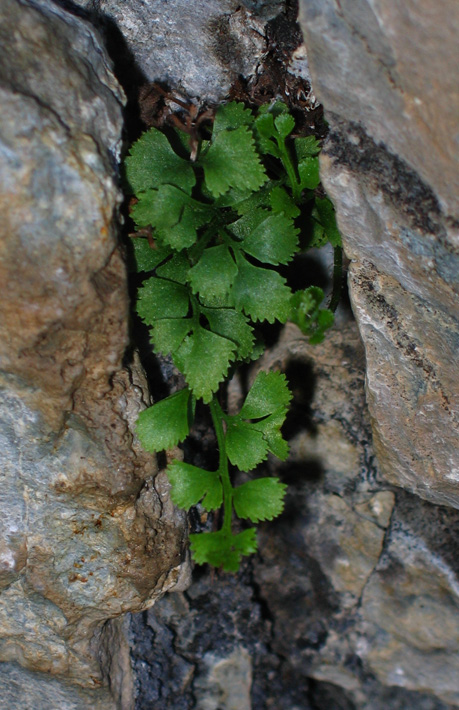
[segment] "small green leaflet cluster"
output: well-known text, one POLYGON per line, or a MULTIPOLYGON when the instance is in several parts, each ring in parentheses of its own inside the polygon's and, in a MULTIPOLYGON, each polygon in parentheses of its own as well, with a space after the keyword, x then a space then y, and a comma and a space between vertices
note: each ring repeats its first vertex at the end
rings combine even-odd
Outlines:
MULTIPOLYGON (((298 249, 298 229, 294 220, 300 215, 302 202, 314 199, 313 191, 319 183, 317 141, 312 137, 287 141, 295 123, 282 104, 276 104, 255 116, 241 104, 229 103, 219 108, 216 114, 211 139, 203 142, 196 163, 180 156, 163 133, 153 127, 133 146, 126 160, 126 177, 137 199, 131 214, 138 228, 153 227, 157 249, 152 249, 147 239, 135 238, 134 245, 138 270, 153 273, 138 292, 137 311, 151 330, 155 352, 171 355, 195 396, 209 403, 228 371, 230 363, 251 358, 255 347, 252 322, 299 321, 296 317, 299 295, 294 297, 284 278, 272 267, 288 264, 298 249), (278 168, 276 176, 268 175, 264 162, 267 155, 278 168)), ((334 239, 333 229, 322 219, 321 200, 315 199, 317 233, 313 239, 334 239)), ((315 336, 313 317, 309 322, 307 336, 315 336)), ((183 146, 183 137, 177 130, 177 146, 183 146)), ((310 299, 302 300, 302 310, 310 299)), ((329 313, 328 326, 334 320, 329 313)))
POLYGON ((201 140, 196 160, 191 160, 185 134, 176 129, 168 136, 153 127, 134 144, 125 162, 126 179, 136 199, 131 212, 138 230, 151 229, 155 240, 137 237, 133 240, 137 270, 149 274, 138 292, 137 313, 150 328, 154 351, 170 357, 186 379, 187 388, 154 405, 140 416, 137 429, 144 448, 152 452, 170 448, 187 437, 197 398, 210 405, 220 451, 220 468, 213 473, 176 461, 168 469, 173 501, 185 509, 199 502, 209 511, 224 506, 224 522, 220 531, 191 537, 191 546, 195 560, 235 571, 242 556, 256 549, 255 528, 234 535, 231 530, 232 513, 255 522, 274 517, 281 512, 284 487, 277 479, 257 479, 234 489, 229 479, 228 462, 246 472, 256 467, 270 452, 284 460, 288 448, 280 433, 290 395, 284 377, 276 373, 260 373, 238 416, 231 417, 222 411, 215 396, 231 365, 259 356, 253 325, 258 321, 294 321, 313 342, 320 342, 333 321, 333 312, 321 307, 323 292, 314 286, 294 294, 276 268, 289 263, 299 248, 299 220, 306 204, 313 223, 311 245, 320 246, 329 240, 338 249, 340 244, 331 201, 315 198, 314 191, 319 184, 318 143, 313 137, 291 139, 295 121, 282 103, 260 108, 257 115, 234 101, 218 108, 209 140, 201 140))
MULTIPOLYGON (((175 459, 169 466, 167 471, 171 486, 171 496, 175 505, 187 509, 200 502, 207 511, 217 510, 224 504, 224 519, 220 531, 190 535, 191 549, 196 562, 210 564, 228 571, 237 571, 242 556, 255 553, 257 545, 255 527, 236 534, 232 530, 231 523, 233 510, 239 518, 249 520, 253 523, 272 519, 281 513, 286 486, 276 478, 260 478, 232 487, 227 461, 243 471, 251 471, 271 453, 285 460, 288 453, 288 445, 279 431, 285 419, 291 397, 284 374, 260 371, 238 415, 231 416, 224 413, 215 397, 210 405, 219 447, 219 468, 215 471, 209 471, 175 459)), ((170 448, 187 437, 193 418, 194 398, 189 388, 185 388, 141 413, 138 421, 137 432, 144 448, 152 452, 170 448)))

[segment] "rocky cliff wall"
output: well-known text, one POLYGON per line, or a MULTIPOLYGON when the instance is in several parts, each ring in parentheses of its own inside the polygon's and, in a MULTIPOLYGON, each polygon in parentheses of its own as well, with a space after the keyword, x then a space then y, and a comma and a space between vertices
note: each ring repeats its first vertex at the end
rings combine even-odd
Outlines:
POLYGON ((292 22, 294 3, 253 1, 217 3, 155 2, 4 0, 0 12, 2 114, 0 124, 2 231, 0 259, 1 298, 0 345, 2 462, 0 541, 0 696, 7 709, 185 710, 265 710, 451 710, 459 706, 458 667, 457 468, 455 357, 457 352, 457 251, 453 120, 457 102, 453 63, 455 3, 336 2, 304 0, 301 9, 305 46, 292 22), (236 577, 219 577, 197 569, 191 590, 154 601, 186 575, 183 517, 170 504, 163 476, 138 446, 132 424, 150 399, 142 369, 128 351, 128 305, 125 269, 117 238, 117 211, 120 200, 116 170, 121 138, 123 96, 95 26, 103 28, 112 57, 123 72, 126 90, 155 79, 202 100, 221 100, 234 83, 266 98, 272 96, 273 78, 300 98, 312 128, 316 94, 324 104, 330 128, 322 159, 322 178, 335 203, 350 267, 351 298, 365 352, 354 324, 341 315, 340 328, 320 348, 312 349, 294 328, 288 328, 263 361, 266 367, 284 367, 294 388, 295 404, 287 432, 293 452, 287 466, 267 469, 291 484, 286 514, 260 533, 260 555, 236 577), (306 51, 311 68, 313 89, 286 79, 286 66, 307 77, 306 51))
POLYGON ((325 109, 330 131, 321 159, 321 178, 335 204, 346 253, 350 259, 349 284, 353 308, 365 346, 367 363, 367 396, 379 463, 388 480, 433 502, 459 507, 459 399, 457 383, 459 260, 459 196, 457 124, 459 96, 456 74, 459 13, 457 2, 372 2, 301 0, 300 15, 314 89, 325 109))
POLYGON ((137 413, 149 403, 148 387, 138 361, 122 366, 128 343, 128 302, 126 271, 117 236, 117 210, 121 199, 115 168, 119 156, 124 98, 97 32, 87 23, 45 0, 27 3, 5 0, 0 7, 1 78, 0 157, 1 244, 0 249, 1 316, 0 325, 0 431, 2 456, 0 494, 0 694, 9 708, 115 708, 114 694, 124 695, 123 707, 131 707, 130 664, 123 661, 123 626, 107 620, 150 606, 161 593, 175 583, 182 565, 184 536, 183 517, 171 506, 163 478, 157 474, 155 460, 142 452, 133 432, 137 413), (112 634, 118 637, 119 644, 106 643, 112 634))

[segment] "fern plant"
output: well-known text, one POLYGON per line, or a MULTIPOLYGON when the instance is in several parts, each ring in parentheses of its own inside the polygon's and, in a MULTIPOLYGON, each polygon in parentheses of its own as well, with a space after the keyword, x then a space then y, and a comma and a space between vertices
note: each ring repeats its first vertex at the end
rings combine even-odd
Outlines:
POLYGON ((136 307, 140 317, 150 329, 154 352, 170 356, 183 375, 188 386, 145 410, 139 417, 137 429, 142 446, 151 453, 174 447, 188 436, 198 398, 209 405, 219 449, 219 467, 211 472, 185 462, 173 461, 167 469, 173 501, 185 510, 199 503, 209 512, 223 507, 223 518, 220 530, 191 535, 191 548, 195 561, 236 572, 243 556, 256 552, 256 528, 233 531, 233 516, 256 523, 281 514, 286 486, 275 477, 256 478, 234 488, 228 464, 246 472, 255 469, 271 453, 284 461, 289 451, 281 432, 291 396, 284 374, 259 372, 238 415, 226 414, 219 402, 218 389, 232 367, 260 356, 260 346, 253 331, 255 322, 294 321, 312 342, 320 342, 333 322, 332 310, 322 307, 323 291, 315 286, 293 293, 276 267, 288 264, 299 249, 300 224, 307 214, 311 227, 308 246, 320 246, 329 241, 340 255, 340 239, 331 202, 314 194, 319 184, 318 143, 314 137, 290 138, 296 124, 283 103, 261 107, 256 114, 235 101, 218 107, 211 131, 190 149, 186 134, 175 128, 169 137, 152 127, 132 147, 125 161, 126 178, 134 198, 132 216, 138 231, 133 242, 137 270, 147 275, 138 292, 136 307))

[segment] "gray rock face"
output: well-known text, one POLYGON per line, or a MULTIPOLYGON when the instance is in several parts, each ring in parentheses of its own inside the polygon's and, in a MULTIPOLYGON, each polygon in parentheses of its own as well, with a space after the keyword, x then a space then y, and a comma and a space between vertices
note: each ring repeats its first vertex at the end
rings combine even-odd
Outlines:
POLYGON ((459 516, 456 510, 434 506, 406 493, 395 494, 383 481, 375 468, 363 391, 363 355, 352 324, 329 336, 325 343, 312 349, 292 326, 286 329, 282 343, 265 357, 264 367, 279 367, 295 374, 300 387, 301 367, 311 361, 315 392, 309 406, 309 424, 291 438, 290 466, 294 466, 286 514, 279 522, 277 531, 266 528, 262 561, 257 564, 257 583, 274 619, 273 649, 281 652, 297 671, 333 688, 327 705, 322 694, 318 708, 339 707, 338 700, 344 694, 350 707, 367 710, 420 707, 431 697, 426 707, 459 707, 458 659, 459 655, 459 595, 457 553, 459 516))
POLYGON ((351 260, 350 288, 353 307, 365 346, 367 362, 367 392, 378 458, 388 480, 434 502, 459 507, 458 413, 459 407, 456 367, 459 340, 457 313, 459 258, 458 218, 459 214, 456 127, 459 105, 454 66, 458 13, 457 3, 397 3, 390 0, 375 3, 302 0, 301 15, 314 89, 325 108, 331 131, 322 156, 322 179, 335 204, 347 254, 351 260))
POLYGON ((459 708, 459 594, 457 552, 458 539, 457 528, 458 513, 416 501, 406 496, 400 496, 392 518, 390 532, 383 552, 373 574, 362 595, 361 655, 380 682, 386 685, 431 692, 445 702, 459 708))
POLYGON ((300 0, 300 18, 307 43, 309 60, 318 95, 327 110, 362 126, 375 143, 382 143, 417 173, 421 180, 434 190, 445 213, 458 216, 458 177, 455 165, 458 155, 456 135, 458 102, 457 83, 454 76, 456 39, 459 19, 456 2, 445 2, 440 6, 430 1, 397 3, 393 0, 383 0, 377 4, 366 0, 340 2, 338 9, 332 0, 300 0))
MULTIPOLYGON (((127 688, 130 669, 123 661, 123 632, 111 619, 130 611, 149 607, 178 578, 182 563, 184 520, 171 506, 164 478, 156 475, 156 463, 142 451, 133 431, 136 418, 149 401, 145 379, 137 361, 125 369, 121 362, 128 343, 128 303, 125 270, 116 235, 116 212, 120 199, 114 167, 119 152, 123 98, 96 33, 90 25, 45 0, 27 3, 5 0, 0 7, 1 78, 2 110, 0 125, 0 196, 2 215, 0 257, 1 309, 0 332, 0 432, 2 459, 0 494, 0 686, 10 708, 113 708, 115 701, 107 691, 108 674, 114 693, 121 697, 120 680, 124 673, 127 688), (56 678, 43 689, 41 671, 56 678), (117 652, 109 642, 117 636, 117 652)), ((119 707, 131 707, 126 692, 119 707)))
POLYGON ((243 3, 232 0, 207 0, 195 3, 184 0, 165 2, 161 0, 133 0, 128 3, 117 0, 80 0, 78 4, 116 27, 121 34, 138 67, 148 81, 161 81, 191 97, 198 97, 217 102, 226 96, 232 83, 240 75, 247 76, 253 73, 265 50, 264 25, 266 21, 280 12, 284 3, 280 0, 269 2, 248 1, 243 3))

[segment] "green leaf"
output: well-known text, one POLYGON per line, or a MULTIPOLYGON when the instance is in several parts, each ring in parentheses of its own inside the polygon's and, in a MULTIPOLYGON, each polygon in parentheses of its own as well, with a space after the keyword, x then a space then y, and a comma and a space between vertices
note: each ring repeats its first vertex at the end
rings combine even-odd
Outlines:
POLYGON ((274 118, 274 123, 278 133, 283 140, 291 133, 295 126, 295 122, 294 117, 287 113, 283 113, 274 118))
MULTIPOLYGON (((241 190, 236 188, 232 188, 213 201, 214 207, 222 208, 227 207, 233 207, 238 210, 240 204, 244 204, 250 197, 259 198, 260 190, 254 193, 250 190, 241 190)), ((209 196, 211 199, 212 196, 209 191, 209 196)))
POLYGON ((329 310, 320 308, 324 295, 323 290, 318 287, 312 286, 302 291, 298 291, 293 294, 291 301, 291 314, 289 320, 296 324, 304 334, 308 336, 311 344, 317 344, 323 341, 324 337, 324 331, 332 326, 334 321, 334 314, 329 310))
POLYGON ((234 302, 230 293, 225 295, 216 297, 214 296, 205 298, 201 296, 199 299, 199 303, 203 306, 210 308, 234 308, 234 302))
POLYGON ((174 503, 181 508, 188 509, 196 504, 203 499, 203 506, 208 511, 217 509, 221 506, 223 498, 223 493, 222 486, 218 472, 211 472, 183 462, 177 461, 173 461, 168 467, 166 471, 172 487, 171 492, 171 498, 174 503))
POLYGON ((166 247, 157 246, 157 248, 152 248, 146 238, 134 237, 132 241, 134 252, 134 256, 136 264, 136 270, 139 272, 146 272, 154 270, 157 266, 169 256, 171 252, 170 248, 166 247))
POLYGON ((273 138, 275 135, 276 131, 274 123, 274 118, 272 113, 265 113, 258 116, 255 121, 255 128, 257 132, 262 138, 266 139, 273 138))
POLYGON ((190 535, 190 547, 195 561, 199 564, 203 564, 207 563, 217 568, 221 567, 226 571, 237 572, 239 568, 242 556, 247 556, 256 552, 257 548, 256 532, 255 528, 250 528, 236 535, 221 530, 217 532, 196 534, 190 535))
POLYGON ((319 215, 320 222, 323 226, 327 235, 328 240, 334 248, 342 245, 341 235, 338 228, 336 222, 335 210, 332 202, 327 198, 321 199, 316 197, 315 206, 319 215))
POLYGON ((181 346, 173 355, 174 363, 183 373, 188 384, 197 398, 202 398, 205 403, 209 403, 214 393, 225 376, 228 370, 230 361, 234 359, 236 348, 235 343, 227 339, 205 329, 197 325, 191 335, 187 336, 181 346))
POLYGON ((274 124, 274 116, 270 113, 265 113, 258 116, 254 125, 254 132, 257 146, 261 153, 272 155, 277 158, 281 158, 281 152, 277 144, 273 139, 276 133, 276 130, 274 124))
POLYGON ((268 372, 260 371, 257 376, 246 398, 243 406, 240 412, 240 416, 246 419, 258 419, 272 414, 281 407, 288 407, 291 399, 292 395, 288 387, 287 379, 283 373, 275 372, 268 372))
POLYGON ((272 188, 276 185, 275 181, 270 180, 263 185, 260 189, 252 193, 248 197, 246 192, 243 199, 233 202, 234 208, 239 215, 243 215, 251 212, 259 207, 269 208, 270 204, 270 200, 269 199, 272 188))
POLYGON ((303 137, 295 138, 294 143, 294 148, 298 163, 304 159, 308 157, 314 157, 320 153, 320 144, 318 140, 313 136, 303 137))
POLYGON ((318 287, 313 286, 306 289, 298 291, 294 293, 291 300, 292 306, 292 315, 291 320, 297 324, 303 331, 303 327, 307 328, 309 324, 309 320, 315 318, 318 312, 319 307, 324 297, 324 293, 322 289, 318 287))
POLYGON ((243 103, 231 102, 230 103, 221 105, 216 112, 212 134, 212 138, 216 137, 221 132, 225 130, 232 130, 252 124, 254 120, 254 117, 250 110, 245 108, 243 103))
POLYGON ((288 263, 292 258, 298 247, 298 239, 299 229, 295 228, 291 219, 282 214, 272 214, 265 218, 244 240, 242 246, 243 250, 262 262, 275 265, 288 263))
POLYGON ((227 454, 230 462, 240 470, 245 471, 249 471, 253 469, 260 463, 267 458, 268 452, 268 445, 264 438, 262 433, 253 427, 248 423, 235 419, 229 419, 227 426, 226 445, 227 454))
POLYGON ((287 105, 283 101, 279 100, 272 104, 265 104, 261 106, 258 111, 260 116, 266 113, 270 114, 275 118, 278 116, 289 112, 287 105))
POLYGON ((244 190, 257 190, 267 179, 266 173, 256 151, 252 134, 245 125, 235 130, 219 132, 211 142, 210 148, 200 161, 204 169, 205 181, 208 188, 214 197, 223 194, 233 187, 244 190))
POLYGON ((227 451, 228 457, 232 464, 243 470, 249 471, 256 467, 261 461, 265 460, 269 450, 283 460, 288 456, 288 445, 281 436, 280 429, 285 419, 287 408, 292 396, 287 384, 285 375, 277 372, 264 372, 259 372, 239 414, 231 417, 227 417, 227 451), (253 422, 243 421, 248 419, 257 420, 253 422))
POLYGON ((287 441, 283 438, 281 432, 276 430, 276 431, 271 432, 265 436, 268 446, 268 448, 271 453, 282 461, 284 461, 288 458, 289 452, 289 445, 287 441))
POLYGON ((195 242, 197 237, 197 229, 210 221, 211 207, 192 199, 186 193, 174 186, 169 184, 159 186, 158 190, 150 190, 138 195, 138 202, 132 209, 132 215, 137 224, 142 227, 150 225, 155 228, 157 237, 165 243, 178 250, 192 246, 195 242))
POLYGON ((249 357, 249 360, 255 361, 261 358, 266 348, 266 344, 260 332, 255 330, 253 332, 255 339, 252 352, 249 357))
POLYGON ((189 432, 190 421, 190 413, 189 404, 190 390, 185 388, 141 412, 137 421, 136 432, 145 451, 156 452, 171 448, 185 439, 189 432))
POLYGON ((308 189, 313 190, 320 184, 319 167, 319 161, 317 157, 307 157, 298 164, 298 172, 300 180, 301 189, 308 189))
POLYGON ((139 194, 137 202, 131 207, 131 214, 132 218, 135 222, 136 226, 140 228, 150 226, 154 226, 154 205, 157 195, 157 188, 153 189, 149 189, 139 194))
POLYGON ((290 304, 291 292, 286 283, 285 279, 276 272, 267 269, 256 267, 247 262, 242 256, 237 255, 238 273, 234 282, 232 290, 235 305, 238 310, 243 311, 254 320, 266 320, 272 324, 276 319, 284 323, 290 315, 290 304))
POLYGON ((282 460, 287 458, 289 451, 288 443, 283 439, 280 429, 285 419, 287 410, 284 406, 271 415, 255 422, 246 422, 238 417, 228 418, 227 427, 227 455, 232 464, 245 471, 250 471, 267 458, 269 451, 282 460))
POLYGON ((168 260, 156 270, 156 275, 161 278, 177 282, 184 285, 188 282, 188 273, 190 265, 189 261, 185 252, 174 252, 171 258, 168 260))
POLYGON ((261 478, 255 480, 249 481, 239 486, 234 490, 233 497, 234 507, 238 517, 250 519, 254 523, 265 520, 271 520, 279 515, 283 511, 284 505, 284 498, 287 487, 276 478, 261 478))
POLYGON ((328 309, 320 309, 317 318, 317 326, 315 331, 309 337, 309 342, 312 344, 319 344, 324 340, 325 336, 325 330, 329 329, 333 325, 334 321, 334 315, 332 311, 328 309))
POLYGON ((254 342, 253 330, 249 323, 247 318, 242 313, 238 312, 231 308, 212 308, 202 307, 201 310, 203 314, 208 320, 210 328, 213 332, 234 342, 237 346, 236 357, 241 360, 250 356, 253 350, 254 342))
POLYGON ((281 460, 286 460, 289 453, 289 447, 287 442, 283 438, 280 429, 285 420, 287 412, 287 407, 282 406, 265 418, 252 423, 251 426, 262 433, 267 445, 268 450, 281 460))
POLYGON ((293 118, 288 112, 287 106, 281 102, 276 102, 275 104, 267 107, 260 107, 258 116, 255 121, 254 128, 257 144, 261 152, 270 154, 277 158, 281 158, 285 147, 284 142, 286 137, 290 134, 294 127, 295 123, 293 118))
MULTIPOLYGON (((325 231, 322 225, 313 216, 307 224, 306 232, 310 235, 307 244, 307 248, 320 248, 329 242, 325 231)), ((318 218, 318 214, 316 210, 312 212, 316 212, 318 218)))
POLYGON ((178 283, 158 278, 154 276, 147 280, 139 290, 137 300, 136 309, 141 319, 148 325, 153 325, 158 318, 180 318, 187 315, 189 307, 189 296, 187 288, 178 283))
MULTIPOLYGON (((274 214, 268 210, 257 208, 247 213, 228 227, 229 231, 238 238, 240 247, 246 252, 262 262, 276 265, 280 263, 284 264, 290 261, 298 246, 298 236, 299 231, 294 225, 291 219, 282 214, 274 214)), ((238 245, 234 245, 236 249, 238 245)))
POLYGON ((153 327, 151 340, 153 344, 155 352, 167 355, 176 351, 180 346, 193 327, 191 318, 174 318, 170 319, 166 318, 157 320, 153 327))
POLYGON ((133 194, 138 194, 152 188, 157 188, 163 184, 170 184, 180 188, 189 194, 196 181, 194 171, 190 163, 179 157, 173 150, 165 135, 155 128, 151 128, 133 145, 125 161, 126 176, 133 194))
POLYGON ((266 209, 260 209, 253 205, 251 209, 240 218, 229 225, 227 229, 232 235, 236 236, 239 242, 249 236, 254 229, 265 220, 269 213, 266 209))
POLYGON ((197 292, 205 298, 214 296, 219 297, 229 293, 230 289, 238 270, 227 246, 223 245, 219 245, 205 249, 199 262, 189 270, 189 277, 192 288, 195 293, 197 292))
POLYGON ((275 186, 272 190, 269 197, 271 207, 274 212, 279 213, 284 213, 286 217, 295 218, 300 214, 300 210, 297 206, 292 198, 285 189, 279 186, 275 186))

